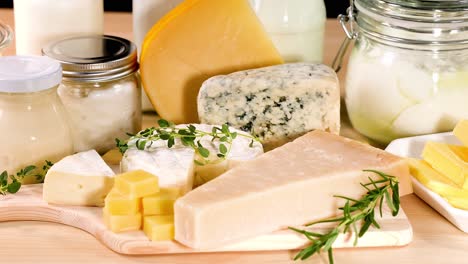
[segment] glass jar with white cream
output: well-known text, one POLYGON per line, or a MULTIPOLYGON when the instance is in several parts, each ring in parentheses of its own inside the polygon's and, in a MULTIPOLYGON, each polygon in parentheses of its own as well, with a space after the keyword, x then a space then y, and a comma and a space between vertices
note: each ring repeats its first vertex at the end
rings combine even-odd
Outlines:
POLYGON ((7 25, 0 22, 0 57, 2 54, 4 49, 8 47, 11 41, 12 37, 12 33, 11 28, 7 25))
POLYGON ((397 138, 452 130, 459 120, 468 118, 468 2, 451 0, 446 1, 398 0, 355 0, 355 6, 349 9, 348 17, 341 17, 347 36, 356 40, 349 62, 346 83, 346 104, 352 124, 361 133, 381 143, 387 143, 397 138))
POLYGON ((141 97, 140 80, 137 73, 138 67, 136 46, 131 42, 120 37, 98 35, 69 38, 52 43, 42 50, 45 55, 61 62, 63 69, 63 80, 58 90, 59 95, 67 111, 71 125, 75 152, 84 151, 94 149, 102 154, 115 147, 115 138, 127 138, 127 133, 135 133, 141 130, 141 97))
MULTIPOLYGON (((61 81, 62 71, 59 63, 46 57, 5 56, 0 58, 0 173, 6 170, 10 174, 14 174, 24 167, 32 165, 42 168, 46 160, 54 162, 72 153, 73 149, 71 135, 64 108, 57 94, 57 87, 61 81)), ((34 183, 35 177, 24 178, 24 183, 34 183)))

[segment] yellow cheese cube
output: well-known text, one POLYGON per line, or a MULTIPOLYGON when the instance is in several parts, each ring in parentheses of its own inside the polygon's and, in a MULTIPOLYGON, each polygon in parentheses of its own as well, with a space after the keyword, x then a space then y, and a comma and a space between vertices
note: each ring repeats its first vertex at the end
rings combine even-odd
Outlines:
POLYGON ((179 196, 179 192, 176 192, 176 188, 171 188, 169 189, 161 189, 159 193, 151 196, 143 197, 142 201, 143 207, 143 213, 145 216, 154 215, 168 215, 173 214, 174 210, 174 204, 176 200, 179 196))
POLYGON ((468 210, 468 199, 464 198, 457 197, 453 197, 449 196, 450 197, 445 197, 450 204, 454 207, 464 210, 468 210))
POLYGON ((458 186, 462 188, 468 189, 468 147, 464 147, 440 143, 434 142, 428 142, 425 147, 422 155, 425 161, 429 163, 432 167, 445 176, 451 179, 458 186))
POLYGON ((115 233, 127 231, 141 230, 142 217, 141 213, 134 214, 128 215, 115 215, 110 213, 106 207, 103 208, 103 214, 104 222, 108 229, 115 233))
POLYGON ((116 189, 112 189, 105 199, 105 206, 110 214, 117 215, 122 215, 137 214, 141 209, 141 198, 134 198, 120 194, 116 189))
POLYGON ((458 123, 453 132, 454 132, 455 136, 466 146, 468 147, 468 120, 463 120, 458 123))
POLYGON ((173 240, 174 238, 174 217, 171 215, 165 215, 161 216, 144 216, 144 232, 148 238, 152 241, 156 241, 173 240))
POLYGON ((114 187, 118 192, 122 194, 130 197, 137 198, 151 195, 155 194, 159 192, 158 179, 157 177, 149 173, 142 170, 136 170, 138 171, 133 171, 122 174, 115 177, 115 183, 114 187))

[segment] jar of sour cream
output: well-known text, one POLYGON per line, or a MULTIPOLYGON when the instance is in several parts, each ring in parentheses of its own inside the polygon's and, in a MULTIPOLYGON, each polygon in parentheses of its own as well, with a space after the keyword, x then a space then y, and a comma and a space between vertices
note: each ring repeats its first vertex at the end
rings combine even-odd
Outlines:
POLYGON ((67 111, 72 131, 75 152, 79 152, 94 149, 102 154, 115 147, 115 138, 128 138, 127 133, 135 133, 141 130, 141 97, 140 80, 137 73, 138 67, 136 46, 128 40, 111 36, 93 35, 68 38, 51 44, 42 50, 45 55, 61 62, 63 69, 63 80, 58 90, 59 95, 67 111))
MULTIPOLYGON (((0 173, 6 171, 10 174, 14 174, 26 166, 34 165, 41 169, 46 160, 54 162, 72 153, 73 149, 71 136, 64 108, 57 94, 57 87, 61 81, 62 73, 60 64, 46 57, 7 56, 0 59, 0 173)), ((35 177, 25 178, 23 183, 31 183, 35 181, 35 177)))
POLYGON ((346 82, 346 104, 352 124, 361 133, 381 143, 387 143, 397 138, 452 130, 459 120, 468 118, 468 1, 373 0, 355 0, 355 6, 351 7, 347 17, 340 17, 349 38, 355 39, 355 44, 349 61, 346 82))

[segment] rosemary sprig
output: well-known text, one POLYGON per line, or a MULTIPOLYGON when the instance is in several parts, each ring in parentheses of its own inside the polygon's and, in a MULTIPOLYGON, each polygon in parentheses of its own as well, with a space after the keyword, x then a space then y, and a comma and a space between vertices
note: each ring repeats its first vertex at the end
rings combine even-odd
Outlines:
POLYGON ((134 147, 140 150, 148 150, 155 146, 157 141, 165 141, 169 149, 176 145, 176 140, 179 140, 184 146, 193 148, 199 157, 194 161, 196 164, 201 166, 212 163, 216 163, 226 159, 232 148, 233 141, 239 136, 251 139, 249 146, 253 147, 254 143, 259 141, 259 139, 253 136, 247 134, 230 131, 229 127, 226 123, 220 127, 213 127, 212 132, 207 132, 199 130, 193 125, 188 125, 184 128, 176 127, 175 124, 161 118, 158 122, 159 128, 154 127, 148 128, 134 135, 129 135, 131 138, 125 141, 116 138, 116 144, 122 154, 124 154, 129 148, 134 147), (216 140, 220 142, 215 160, 210 160, 211 151, 204 146, 203 145, 200 139, 207 136, 210 137, 212 142, 216 140))
POLYGON ((334 264, 333 253, 333 244, 341 233, 353 232, 355 235, 354 245, 356 246, 359 238, 363 236, 371 226, 381 229, 375 218, 375 212, 379 206, 380 218, 383 214, 382 209, 384 200, 394 216, 398 215, 400 207, 399 190, 397 178, 375 170, 365 170, 365 172, 370 172, 376 174, 379 178, 375 180, 369 177, 369 183, 360 185, 368 191, 359 201, 348 197, 340 196, 334 196, 346 200, 345 205, 339 209, 343 212, 343 216, 311 223, 305 225, 308 227, 321 223, 337 223, 336 227, 327 233, 323 234, 312 232, 291 227, 288 228, 303 235, 311 242, 310 245, 303 249, 295 256, 294 260, 304 260, 317 253, 323 252, 327 252, 330 264, 334 264), (363 222, 359 229, 357 224, 363 222))
POLYGON ((36 166, 32 165, 26 167, 17 172, 16 175, 9 175, 7 171, 3 171, 0 175, 0 195, 13 194, 18 192, 22 185, 21 182, 25 177, 32 176, 36 177, 36 182, 41 183, 44 181, 45 176, 50 168, 54 164, 50 161, 46 160, 44 166, 43 164, 41 173, 36 166))

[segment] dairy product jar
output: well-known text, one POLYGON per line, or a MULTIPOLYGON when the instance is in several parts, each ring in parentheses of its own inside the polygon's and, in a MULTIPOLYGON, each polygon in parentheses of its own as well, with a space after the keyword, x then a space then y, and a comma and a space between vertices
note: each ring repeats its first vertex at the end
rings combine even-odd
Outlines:
POLYGON ((381 143, 387 143, 397 138, 452 130, 459 120, 468 118, 468 2, 464 1, 374 0, 355 0, 354 5, 349 10, 349 15, 340 17, 348 37, 356 41, 350 57, 346 82, 346 104, 352 124, 361 133, 381 143))
POLYGON ((315 62, 323 62, 323 49, 326 14, 325 4, 323 0, 249 0, 252 6, 281 55, 286 62, 296 62, 300 61, 315 62))
POLYGON ((1 56, 4 49, 8 47, 11 41, 12 37, 12 33, 11 28, 7 25, 0 22, 0 56, 1 56))
MULTIPOLYGON (((9 174, 14 174, 24 167, 32 165, 42 168, 46 160, 54 162, 72 153, 73 149, 71 136, 64 108, 57 94, 57 88, 61 80, 62 73, 60 64, 46 57, 0 56, 0 169, 0 173, 6 170, 9 174)), ((24 183, 32 183, 37 179, 32 176, 24 179, 24 183)))
MULTIPOLYGON (((164 16, 175 7, 184 0, 132 0, 133 14, 133 28, 134 40, 139 50, 141 50, 144 39, 146 35, 153 26, 164 16)), ((149 111, 153 110, 153 106, 144 92, 142 94, 142 109, 145 111, 149 111)))
POLYGON ((132 42, 119 37, 100 35, 74 37, 60 40, 49 45, 43 49, 43 54, 61 62, 63 69, 63 80, 57 92, 66 109, 71 126, 75 153, 93 149, 102 154, 115 147, 115 138, 123 139, 128 137, 127 133, 133 134, 141 130, 141 95, 140 80, 137 73, 138 67, 136 46, 132 42))
POLYGON ((16 53, 22 55, 41 55, 41 49, 50 42, 67 37, 83 34, 103 34, 104 13, 103 6, 103 0, 14 0, 15 33, 16 35, 16 53))

